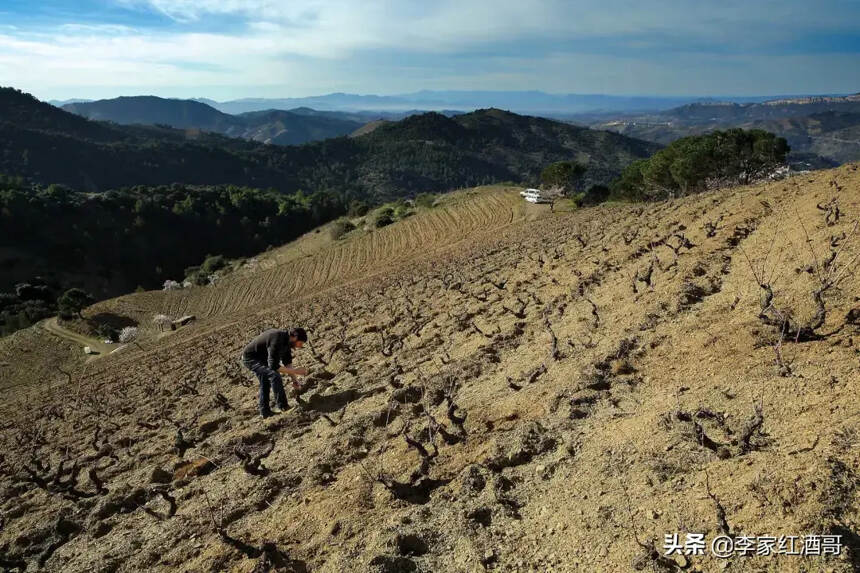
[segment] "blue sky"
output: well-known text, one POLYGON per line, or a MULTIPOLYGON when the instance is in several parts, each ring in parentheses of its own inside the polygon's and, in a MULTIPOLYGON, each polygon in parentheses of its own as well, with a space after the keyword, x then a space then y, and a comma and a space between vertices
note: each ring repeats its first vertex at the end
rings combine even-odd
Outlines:
POLYGON ((221 100, 248 97, 296 97, 335 92, 391 94, 422 90, 539 90, 556 93, 596 93, 638 95, 751 95, 859 92, 860 83, 860 1, 854 0, 721 0, 549 0, 541 2, 522 0, 362 0, 1 0, 0 5, 0 85, 12 85, 44 99, 95 98, 146 93, 171 97, 208 97, 221 100))

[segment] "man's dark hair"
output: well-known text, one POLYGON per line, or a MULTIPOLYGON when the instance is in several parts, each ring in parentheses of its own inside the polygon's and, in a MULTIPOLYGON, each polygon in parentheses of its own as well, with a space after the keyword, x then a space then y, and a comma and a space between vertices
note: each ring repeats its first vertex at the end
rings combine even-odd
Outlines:
POLYGON ((289 334, 291 337, 294 336, 296 337, 297 341, 307 342, 307 334, 304 328, 292 328, 289 330, 289 334))

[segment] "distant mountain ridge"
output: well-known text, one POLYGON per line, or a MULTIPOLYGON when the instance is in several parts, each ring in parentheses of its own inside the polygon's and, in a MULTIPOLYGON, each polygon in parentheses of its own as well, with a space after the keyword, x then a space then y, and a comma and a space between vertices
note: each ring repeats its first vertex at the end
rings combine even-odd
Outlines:
POLYGON ((198 99, 224 112, 234 114, 265 109, 288 109, 305 106, 320 110, 337 111, 401 111, 412 109, 440 111, 446 109, 461 109, 466 111, 492 107, 510 110, 516 113, 560 117, 581 113, 632 112, 657 111, 669 109, 685 104, 723 99, 738 103, 761 102, 774 99, 807 96, 741 96, 725 98, 717 98, 694 96, 627 96, 596 94, 552 94, 536 90, 515 91, 423 90, 416 92, 384 96, 336 93, 315 96, 288 98, 248 98, 219 102, 209 99, 198 99))
MULTIPOLYGON (((589 165, 584 184, 609 183, 630 161, 650 155, 660 146, 605 131, 596 131, 559 122, 489 109, 450 117, 437 113, 414 115, 397 122, 384 123, 371 132, 354 138, 338 137, 296 146, 282 147, 230 138, 207 131, 94 122, 41 102, 12 88, 0 89, 0 173, 29 177, 41 183, 61 183, 84 190, 99 191, 127 186, 181 183, 202 185, 233 184, 277 189, 285 193, 323 191, 375 201, 501 181, 537 182, 541 169, 553 161, 575 159, 589 165)), ((263 113, 268 124, 283 116, 283 112, 263 113)), ((215 109, 214 121, 224 121, 215 109)), ((186 107, 196 114, 199 107, 186 107)))
POLYGON ((48 103, 57 107, 62 107, 63 105, 75 103, 82 103, 92 101, 94 101, 89 99, 73 98, 63 100, 48 100, 47 104, 48 103))
MULTIPOLYGON (((305 107, 324 112, 339 111, 367 114, 379 113, 394 114, 432 111, 443 112, 454 109, 465 111, 494 107, 520 113, 560 118, 580 114, 605 113, 637 113, 662 111, 688 104, 696 103, 722 105, 726 103, 738 104, 772 102, 794 102, 846 97, 846 94, 811 94, 752 96, 661 96, 586 94, 560 94, 543 92, 538 90, 519 91, 489 90, 422 90, 417 92, 389 95, 334 93, 300 97, 268 98, 256 98, 252 97, 221 101, 205 97, 187 98, 210 106, 220 111, 233 115, 270 109, 289 110, 305 107)), ((52 100, 52 104, 60 106, 72 103, 88 102, 93 100, 70 99, 62 101, 52 100)), ((386 116, 362 118, 366 121, 403 118, 386 116)))
POLYGON ((222 112, 205 103, 193 100, 167 99, 154 96, 133 96, 63 105, 62 109, 93 120, 114 122, 120 124, 165 125, 180 129, 198 129, 245 139, 275 144, 292 145, 350 134, 361 126, 363 122, 345 118, 312 113, 293 113, 288 111, 270 110, 236 116, 222 112))
POLYGON ((666 98, 630 96, 574 95, 558 95, 535 91, 522 92, 464 91, 426 91, 387 96, 338 93, 296 98, 247 98, 222 102, 206 101, 221 111, 234 114, 271 108, 284 109, 303 107, 332 111, 404 111, 417 109, 439 111, 450 109, 470 110, 494 107, 525 113, 573 113, 598 109, 634 109, 663 109, 698 99, 696 98, 666 98))
POLYGON ((860 102, 860 93, 844 96, 815 96, 800 98, 775 99, 762 102, 765 105, 805 104, 826 103, 839 103, 860 102))
POLYGON ((778 99, 755 103, 709 102, 690 103, 658 113, 663 118, 690 121, 713 121, 717 120, 752 121, 788 117, 795 117, 830 111, 860 113, 860 95, 849 95, 851 96, 788 98, 778 99))
POLYGON ((65 104, 61 109, 97 121, 109 121, 122 124, 168 125, 175 128, 199 128, 211 131, 219 131, 228 127, 241 125, 241 121, 206 104, 190 100, 168 99, 152 96, 124 96, 113 99, 65 104))

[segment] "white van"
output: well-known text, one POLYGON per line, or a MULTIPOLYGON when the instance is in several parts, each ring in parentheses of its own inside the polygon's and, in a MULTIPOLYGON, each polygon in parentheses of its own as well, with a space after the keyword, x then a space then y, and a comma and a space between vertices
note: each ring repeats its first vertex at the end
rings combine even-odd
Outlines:
POLYGON ((531 188, 520 192, 520 194, 527 202, 536 203, 548 203, 552 201, 545 196, 544 196, 540 190, 531 188))

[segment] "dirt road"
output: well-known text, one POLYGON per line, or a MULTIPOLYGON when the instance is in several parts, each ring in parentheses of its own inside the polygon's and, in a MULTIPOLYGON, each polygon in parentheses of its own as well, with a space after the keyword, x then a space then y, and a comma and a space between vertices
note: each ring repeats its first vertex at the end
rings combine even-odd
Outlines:
POLYGON ((118 345, 109 345, 98 339, 90 338, 78 333, 65 328, 58 323, 57 317, 53 317, 44 321, 43 325, 46 331, 81 345, 81 347, 89 346, 96 354, 91 355, 89 359, 93 359, 109 353, 118 347, 118 345))

